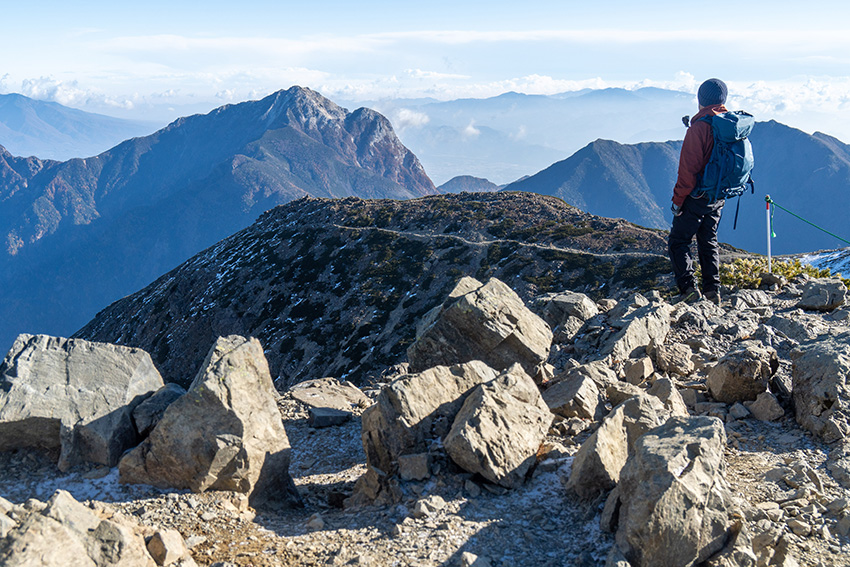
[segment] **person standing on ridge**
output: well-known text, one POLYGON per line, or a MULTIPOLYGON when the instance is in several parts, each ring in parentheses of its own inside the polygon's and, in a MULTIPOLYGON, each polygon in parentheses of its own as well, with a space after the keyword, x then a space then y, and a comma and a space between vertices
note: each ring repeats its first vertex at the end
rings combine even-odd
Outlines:
POLYGON ((702 274, 702 290, 706 299, 720 305, 719 252, 717 232, 725 200, 721 199, 713 202, 705 195, 698 197, 691 194, 700 182, 703 172, 712 154, 714 143, 711 123, 702 119, 728 112, 724 105, 727 97, 727 85, 722 81, 713 77, 702 83, 698 91, 699 112, 688 121, 686 116, 683 120, 688 127, 681 150, 677 178, 672 197, 674 217, 668 240, 668 249, 681 301, 692 303, 702 298, 696 285, 693 261, 690 250, 692 239, 696 236, 699 262, 702 274))

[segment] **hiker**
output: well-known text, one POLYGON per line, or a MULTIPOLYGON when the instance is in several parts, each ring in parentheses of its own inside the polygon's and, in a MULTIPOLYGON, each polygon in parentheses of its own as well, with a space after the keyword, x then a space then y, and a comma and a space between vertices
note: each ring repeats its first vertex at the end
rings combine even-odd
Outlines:
POLYGON ((681 150, 677 179, 674 189, 672 210, 674 215, 668 243, 669 253, 681 301, 692 303, 701 299, 701 294, 696 285, 693 261, 690 250, 691 241, 696 235, 699 263, 701 268, 702 292, 707 300, 720 304, 719 252, 717 232, 725 200, 721 198, 716 200, 710 198, 705 194, 698 196, 692 193, 702 180, 703 172, 712 155, 714 141, 711 123, 703 119, 728 112, 724 105, 727 95, 727 86, 723 81, 713 78, 703 82, 698 91, 699 112, 688 122, 687 117, 682 119, 688 127, 681 150))

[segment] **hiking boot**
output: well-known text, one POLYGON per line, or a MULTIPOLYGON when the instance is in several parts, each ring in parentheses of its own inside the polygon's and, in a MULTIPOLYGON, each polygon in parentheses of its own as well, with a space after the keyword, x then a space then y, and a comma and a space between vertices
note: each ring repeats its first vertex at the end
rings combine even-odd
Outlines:
POLYGON ((706 300, 718 306, 722 305, 721 304, 721 298, 719 292, 714 290, 712 291, 705 292, 704 297, 706 300))
POLYGON ((697 302, 701 299, 701 294, 696 288, 690 287, 680 294, 678 299, 676 303, 682 303, 693 304, 697 302))

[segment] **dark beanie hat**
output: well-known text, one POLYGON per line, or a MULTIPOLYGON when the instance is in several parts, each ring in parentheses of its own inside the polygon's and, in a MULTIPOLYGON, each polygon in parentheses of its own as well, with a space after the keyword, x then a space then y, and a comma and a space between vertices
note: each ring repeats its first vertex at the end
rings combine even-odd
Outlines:
POLYGON ((726 103, 727 87, 723 81, 715 78, 711 78, 702 83, 698 91, 698 101, 700 106, 705 107, 726 103))

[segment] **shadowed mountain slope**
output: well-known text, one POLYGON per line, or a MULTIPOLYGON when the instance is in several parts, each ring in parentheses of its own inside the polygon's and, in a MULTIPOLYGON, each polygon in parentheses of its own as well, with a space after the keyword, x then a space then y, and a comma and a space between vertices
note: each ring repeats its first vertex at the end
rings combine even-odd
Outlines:
POLYGON ((414 340, 416 324, 428 310, 442 302, 461 276, 471 275, 483 280, 493 276, 503 279, 525 299, 542 292, 575 288, 597 296, 622 286, 646 289, 670 284, 661 280, 669 270, 665 234, 625 222, 591 216, 555 198, 525 193, 482 193, 438 196, 405 201, 344 199, 338 200, 302 199, 268 211, 253 225, 216 244, 138 292, 109 306, 74 336, 146 348, 167 379, 188 383, 216 336, 234 333, 260 338, 279 387, 310 378, 341 375, 354 381, 405 359, 405 349, 414 340))

